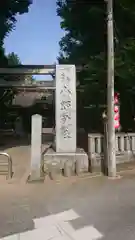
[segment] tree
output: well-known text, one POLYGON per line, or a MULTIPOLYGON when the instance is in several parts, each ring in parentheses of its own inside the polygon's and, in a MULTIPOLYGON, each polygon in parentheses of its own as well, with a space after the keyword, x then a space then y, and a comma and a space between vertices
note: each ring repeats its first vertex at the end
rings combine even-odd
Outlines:
POLYGON ((22 14, 28 12, 28 10, 31 3, 32 5, 32 0, 7 0, 5 1, 1 1, 0 6, 0 27, 1 31, 0 32, 0 44, 2 47, 4 40, 4 38, 15 28, 16 20, 17 22, 16 18, 17 14, 22 14))
POLYGON ((16 17, 18 14, 22 14, 28 12, 29 7, 32 3, 32 0, 8 0, 4 1, 1 1, 0 4, 0 65, 7 65, 8 63, 6 58, 5 57, 4 49, 3 46, 5 37, 8 36, 11 31, 15 29, 15 25, 17 20, 16 21, 16 17))
MULTIPOLYGON (((30 84, 34 81, 34 77, 30 75, 23 75, 19 76, 21 75, 17 76, 19 75, 15 75, 13 76, 9 76, 7 80, 12 81, 18 81, 22 80, 20 81, 25 81, 25 83, 29 83, 30 84)), ((18 55, 13 52, 7 55, 8 65, 9 66, 18 65, 22 65, 21 61, 18 55)))
MULTIPOLYGON (((17 55, 13 53, 12 53, 7 56, 5 56, 5 52, 3 46, 5 37, 13 30, 15 29, 16 20, 16 16, 19 14, 24 14, 22 13, 28 12, 29 7, 32 3, 32 0, 6 0, 0 2, 0 67, 4 66, 20 64, 20 61, 17 55)), ((7 106, 9 106, 11 104, 14 93, 14 89, 12 88, 7 90, 0 88, 0 107, 1 111, 0 122, 1 126, 7 116, 7 106)), ((6 76, 0 76, 1 80, 4 77, 4 79, 11 81, 12 79, 12 77, 11 76, 5 77, 6 76)))
MULTIPOLYGON (((1 87, 0 88, 0 110, 1 108, 0 120, 1 128, 4 127, 5 123, 8 119, 9 106, 13 105, 12 104, 12 101, 14 97, 14 96, 16 93, 16 89, 15 89, 12 87, 6 89, 1 87)), ((16 54, 12 52, 13 53, 8 54, 6 57, 8 65, 17 65, 21 64, 21 62, 17 54, 16 54)), ((12 76, 8 75, 10 76, 2 76, 1 78, 7 81, 13 81, 16 76, 12 76)), ((20 77, 19 75, 17 79, 20 79, 20 77)))
MULTIPOLYGON (((57 13, 61 18, 61 27, 66 33, 60 42, 60 53, 58 59, 60 63, 63 62, 70 63, 78 65, 85 66, 84 70, 79 73, 77 77, 80 81, 81 85, 83 85, 84 93, 82 97, 84 105, 92 105, 97 107, 106 103, 106 79, 107 65, 106 60, 107 46, 106 41, 107 37, 106 20, 106 2, 103 0, 91 0, 87 3, 83 0, 82 1, 58 0, 57 3, 57 13)), ((135 112, 135 105, 133 99, 135 100, 134 82, 135 72, 135 30, 134 32, 135 24, 135 4, 134 0, 120 0, 118 1, 114 0, 114 32, 115 54, 115 90, 120 91, 121 101, 121 116, 131 115, 131 109, 129 114, 125 114, 125 98, 128 98, 128 103, 132 101, 132 112, 135 112)), ((127 106, 127 111, 129 110, 130 106, 127 106)))
POLYGON ((21 62, 18 56, 18 55, 13 52, 7 55, 8 62, 8 65, 21 65, 21 62))

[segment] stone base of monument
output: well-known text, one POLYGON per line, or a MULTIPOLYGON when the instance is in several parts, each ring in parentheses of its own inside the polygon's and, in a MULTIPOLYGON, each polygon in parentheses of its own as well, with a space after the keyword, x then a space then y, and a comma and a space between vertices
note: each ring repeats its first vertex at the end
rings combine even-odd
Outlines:
MULTIPOLYGON (((77 176, 79 173, 88 172, 89 166, 88 156, 86 152, 82 149, 78 148, 75 153, 57 153, 53 148, 49 148, 45 154, 44 157, 44 169, 45 171, 48 167, 46 166, 54 165, 52 164, 56 163, 58 164, 60 169, 63 170, 65 169, 65 176, 69 175, 71 174, 66 172, 69 171, 68 166, 71 166, 71 163, 73 163, 73 168, 75 169, 77 176), (69 164, 66 164, 67 163, 69 164)), ((72 170, 71 171, 72 173, 72 170)))
POLYGON ((41 175, 40 177, 36 177, 32 175, 29 175, 27 179, 27 183, 43 183, 44 181, 44 176, 41 175))

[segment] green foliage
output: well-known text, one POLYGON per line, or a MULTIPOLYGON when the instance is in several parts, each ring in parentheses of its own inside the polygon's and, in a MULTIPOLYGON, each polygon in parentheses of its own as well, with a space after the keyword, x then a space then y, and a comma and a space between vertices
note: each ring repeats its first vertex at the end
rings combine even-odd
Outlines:
POLYGON ((15 29, 15 25, 17 20, 16 18, 18 14, 22 14, 28 12, 29 7, 32 3, 32 0, 6 0, 0 2, 0 66, 3 66, 8 64, 7 58, 5 56, 4 50, 3 46, 5 37, 7 37, 11 31, 15 29))
MULTIPOLYGON (((107 19, 106 12, 107 14, 106 2, 103 0, 90 0, 87 2, 84 0, 79 1, 75 0, 74 1, 66 0, 57 0, 57 13, 61 20, 61 27, 66 33, 60 42, 60 53, 58 59, 60 63, 70 63, 78 65, 85 66, 85 69, 77 76, 84 91, 82 95, 83 103, 86 106, 95 105, 97 107, 106 103, 107 69, 107 19)), ((125 108, 125 99, 128 98, 128 111, 132 104, 132 109, 129 114, 135 114, 135 76, 135 0, 114 0, 114 34, 115 56, 115 90, 120 91, 121 103, 121 115, 124 116, 125 108)))
POLYGON ((17 14, 22 14, 28 12, 28 9, 30 5, 32 2, 31 0, 8 0, 4 1, 1 1, 0 4, 0 44, 2 47, 4 39, 15 27, 16 19, 17 14))
POLYGON ((7 55, 8 62, 8 65, 21 65, 21 62, 18 56, 18 55, 13 52, 7 55))
MULTIPOLYGON (((7 56, 5 56, 5 52, 3 46, 5 37, 7 37, 11 31, 15 29, 15 25, 17 20, 16 18, 18 14, 22 14, 28 12, 29 7, 32 3, 32 0, 6 0, 0 2, 0 67, 11 65, 16 65, 21 64, 20 60, 16 54, 12 53, 7 56)), ((0 110, 1 108, 0 115, 0 127, 2 127, 4 122, 8 117, 8 106, 10 106, 15 93, 15 91, 13 88, 6 90, 2 88, 0 88, 0 110)), ((0 76, 1 80, 3 78, 8 81, 12 81, 14 77, 10 76, 0 76)))
MULTIPOLYGON (((11 88, 6 89, 4 88, 0 88, 0 107, 1 111, 0 118, 0 122, 1 126, 0 127, 4 127, 5 122, 7 122, 8 118, 8 114, 9 108, 12 104, 12 101, 16 92, 16 90, 15 89, 11 87, 11 88)), ((13 53, 8 54, 6 57, 7 61, 7 65, 17 65, 21 64, 20 60, 17 54, 16 54, 12 52, 13 53)), ((10 81, 14 80, 14 76, 3 76, 0 78, 7 80, 5 81, 10 81)), ((17 76, 17 79, 20 80, 20 76, 17 76)))

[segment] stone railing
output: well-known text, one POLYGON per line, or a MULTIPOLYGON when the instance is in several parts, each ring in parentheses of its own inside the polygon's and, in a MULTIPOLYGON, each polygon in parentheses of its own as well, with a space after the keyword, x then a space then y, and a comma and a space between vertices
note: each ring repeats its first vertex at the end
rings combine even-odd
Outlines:
MULTIPOLYGON (((116 136, 116 159, 117 163, 129 162, 130 161, 134 159, 130 156, 133 156, 135 153, 135 133, 117 133, 116 136)), ((97 161, 99 166, 100 159, 103 155, 104 151, 103 150, 104 138, 102 134, 96 133, 92 133, 88 134, 88 150, 89 158, 94 160, 94 165, 97 165, 97 161), (98 162, 97 160, 98 158, 98 162)))
POLYGON ((103 135, 99 133, 90 133, 92 134, 88 134, 88 153, 93 154, 99 155, 99 157, 102 152, 103 154, 103 135))

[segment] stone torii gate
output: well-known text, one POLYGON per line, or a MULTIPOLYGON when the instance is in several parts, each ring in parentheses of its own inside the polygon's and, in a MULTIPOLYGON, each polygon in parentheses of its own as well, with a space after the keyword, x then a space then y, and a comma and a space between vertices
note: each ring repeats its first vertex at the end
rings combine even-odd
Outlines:
MULTIPOLYGON (((77 149, 76 138, 77 133, 76 128, 76 69, 75 65, 50 65, 42 66, 38 65, 34 66, 28 65, 23 65, 19 66, 14 66, 6 68, 0 68, 0 74, 3 75, 49 75, 53 76, 53 87, 45 87, 51 89, 55 89, 55 116, 56 136, 55 149, 53 148, 49 149, 46 153, 44 157, 44 163, 50 163, 54 161, 60 163, 62 169, 64 164, 68 159, 72 162, 78 161, 80 164, 80 169, 88 169, 88 157, 86 153, 81 149, 77 149)), ((42 140, 41 142, 42 128, 42 118, 38 115, 34 115, 32 121, 31 147, 31 169, 30 176, 31 174, 31 179, 36 180, 40 178, 41 174, 41 148, 42 140)), ((10 86, 15 87, 29 87, 33 85, 27 85, 23 83, 20 86, 19 83, 8 83, 4 87, 10 86)), ((43 84, 39 86, 38 82, 34 85, 37 89, 40 88, 44 88, 43 84)), ((5 85, 0 83, 0 87, 5 85)))

